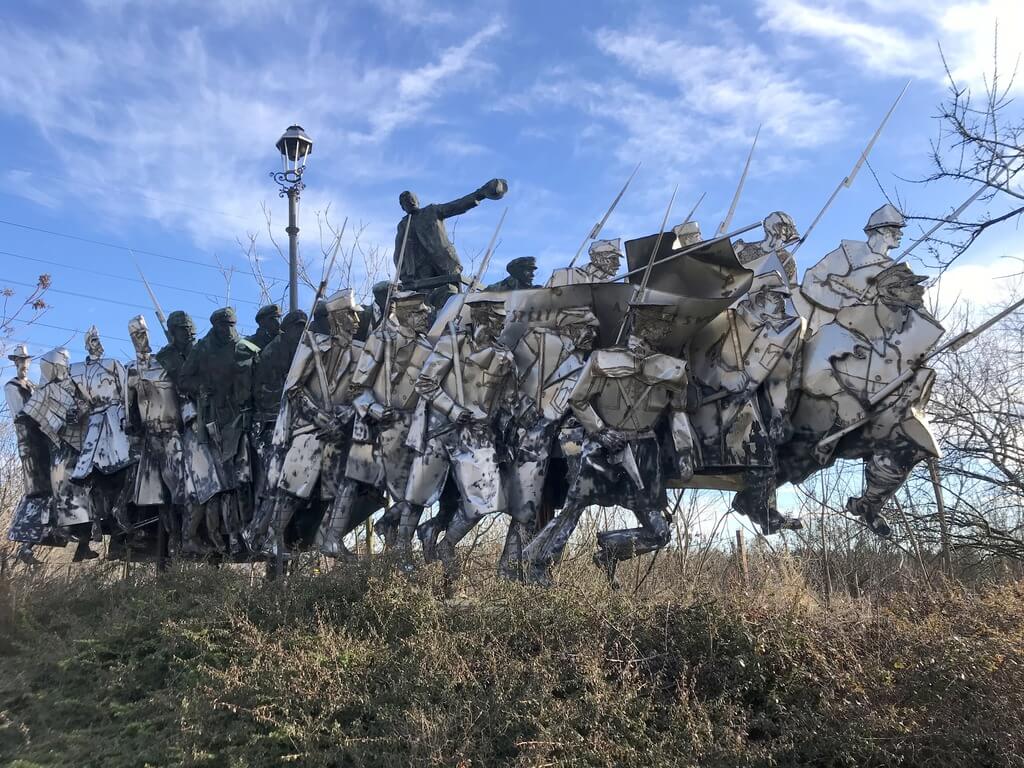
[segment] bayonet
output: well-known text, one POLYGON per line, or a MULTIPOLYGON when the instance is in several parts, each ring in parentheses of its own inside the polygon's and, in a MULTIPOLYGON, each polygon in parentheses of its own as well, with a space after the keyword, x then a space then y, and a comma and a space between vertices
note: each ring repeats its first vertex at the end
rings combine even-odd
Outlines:
POLYGON ((640 167, 642 163, 638 163, 636 167, 625 183, 617 195, 601 220, 597 223, 583 240, 568 266, 572 268, 578 259, 587 243, 588 242, 597 238, 600 234, 607 221, 628 188, 640 167))
POLYGON ((810 234, 843 188, 850 188, 854 180, 888 121, 912 82, 908 81, 884 117, 864 149, 859 156, 851 172, 838 185, 791 252, 794 256, 801 246, 808 238, 810 234))
POLYGON ((900 262, 907 256, 920 244, 930 239, 935 232, 950 221, 954 221, 976 200, 990 187, 983 185, 977 190, 962 204, 946 218, 939 221, 923 235, 915 241, 893 261, 900 262))
POLYGON ((171 343, 172 339, 167 324, 166 317, 151 287, 141 269, 137 261, 135 261, 136 267, 148 293, 152 303, 159 323, 169 343, 171 343))
POLYGON ((701 195, 682 223, 685 224, 693 220, 694 215, 697 209, 702 202, 706 195, 706 192, 701 194, 701 195))
POLYGON ((721 223, 719 228, 716 234, 720 235, 726 232, 734 216, 749 170, 750 166, 761 128, 759 124, 739 181, 728 212, 725 218, 721 223))
POLYGON ((391 348, 388 337, 388 322, 395 286, 401 279, 407 242, 412 219, 412 215, 408 214, 399 253, 396 260, 396 269, 394 278, 389 284, 381 321, 382 336, 384 340, 385 403, 389 407, 391 406, 392 392, 391 369, 392 365, 391 356, 391 348))

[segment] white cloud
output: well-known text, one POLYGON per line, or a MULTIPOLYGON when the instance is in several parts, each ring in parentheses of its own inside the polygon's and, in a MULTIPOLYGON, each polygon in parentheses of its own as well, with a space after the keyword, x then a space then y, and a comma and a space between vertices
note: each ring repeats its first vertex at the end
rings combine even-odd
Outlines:
POLYGON ((1001 31, 998 55, 999 67, 1006 76, 1015 68, 1022 51, 1019 32, 1024 26, 1024 3, 1018 0, 826 0, 757 0, 757 11, 764 29, 785 39, 818 42, 821 47, 820 53, 842 52, 856 70, 879 76, 920 77, 938 83, 946 81, 937 43, 941 45, 957 81, 979 87, 992 69, 996 23, 1001 31))
MULTIPOLYGON (((116 29, 108 28, 108 17, 100 13, 70 33, 40 32, 0 22, 0 111, 35 124, 63 165, 57 174, 70 180, 61 194, 98 208, 103 218, 143 215, 172 228, 184 228, 202 245, 232 240, 239 232, 265 230, 258 203, 277 203, 276 189, 267 174, 280 164, 273 146, 279 131, 298 119, 317 141, 309 172, 310 184, 302 200, 304 239, 316 224, 312 214, 333 199, 336 213, 367 221, 371 203, 340 191, 344 180, 415 175, 420 159, 403 157, 385 142, 396 130, 430 121, 435 104, 456 88, 467 87, 491 70, 481 47, 502 29, 497 20, 408 68, 367 64, 356 52, 334 46, 325 51, 305 29, 290 31, 317 60, 305 64, 287 43, 261 50, 258 60, 244 57, 242 49, 214 45, 197 27, 168 35, 157 15, 126 14, 116 29), (123 194, 84 195, 89 184, 122 190, 123 194), (89 44, 105 35, 117 36, 118 45, 89 44)), ((328 23, 327 17, 317 17, 316 26, 328 23)))

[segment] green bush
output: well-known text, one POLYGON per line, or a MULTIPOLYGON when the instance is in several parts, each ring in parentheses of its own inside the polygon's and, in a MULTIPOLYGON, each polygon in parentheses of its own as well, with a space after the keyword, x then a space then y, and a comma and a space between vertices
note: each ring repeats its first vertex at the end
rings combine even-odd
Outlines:
POLYGON ((13 766, 361 766, 884 766, 1021 766, 1024 753, 1024 607, 1019 586, 900 599, 882 608, 852 602, 830 607, 761 590, 694 594, 675 599, 615 593, 596 582, 546 592, 484 580, 469 599, 444 600, 433 570, 405 578, 378 562, 280 582, 252 581, 239 571, 191 568, 117 583, 87 575, 0 594, 6 607, 0 627, 0 761, 13 766))

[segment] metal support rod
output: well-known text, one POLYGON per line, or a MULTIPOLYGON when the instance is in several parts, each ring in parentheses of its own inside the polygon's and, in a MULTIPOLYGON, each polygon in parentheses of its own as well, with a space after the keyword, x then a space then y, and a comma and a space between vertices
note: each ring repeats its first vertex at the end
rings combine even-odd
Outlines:
POLYGON ((294 185, 287 190, 289 214, 289 222, 286 229, 289 239, 289 311, 294 311, 298 309, 298 239, 299 228, 297 224, 297 215, 299 192, 299 185, 294 185))

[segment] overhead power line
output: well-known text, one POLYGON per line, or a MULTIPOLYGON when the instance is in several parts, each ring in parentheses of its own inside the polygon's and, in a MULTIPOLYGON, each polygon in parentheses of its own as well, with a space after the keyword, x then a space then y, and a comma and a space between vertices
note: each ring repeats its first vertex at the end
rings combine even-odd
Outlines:
MULTIPOLYGON (((192 265, 222 272, 222 267, 197 260, 163 254, 139 248, 135 248, 122 245, 95 240, 71 234, 43 228, 26 225, 6 220, 0 219, 0 224, 29 231, 37 232, 127 252, 131 254, 141 254, 192 265)), ((271 276, 264 276, 265 281, 283 283, 288 280, 271 276)))
MULTIPOLYGON (((14 320, 12 322, 28 326, 37 326, 50 329, 65 331, 77 334, 85 334, 84 330, 46 323, 39 320, 30 319, 26 320, 14 320)), ((101 333, 103 338, 125 342, 131 342, 131 339, 101 333)))
MULTIPOLYGON (((121 301, 114 299, 87 294, 79 293, 50 287, 46 289, 46 293, 57 293, 87 299, 96 302, 112 304, 116 304, 132 308, 150 311, 152 307, 145 305, 121 301)), ((5 284, 19 285, 25 287, 36 288, 37 284, 3 278, 5 284)))
MULTIPOLYGON (((131 282, 144 285, 142 280, 138 278, 85 268, 79 266, 7 251, 0 251, 0 255, 9 256, 20 259, 65 268, 99 276, 131 282)), ((210 298, 215 294, 156 281, 150 281, 151 285, 201 296, 205 298, 210 298)), ((241 299, 234 299, 238 302, 255 306, 260 306, 259 302, 241 299)))

